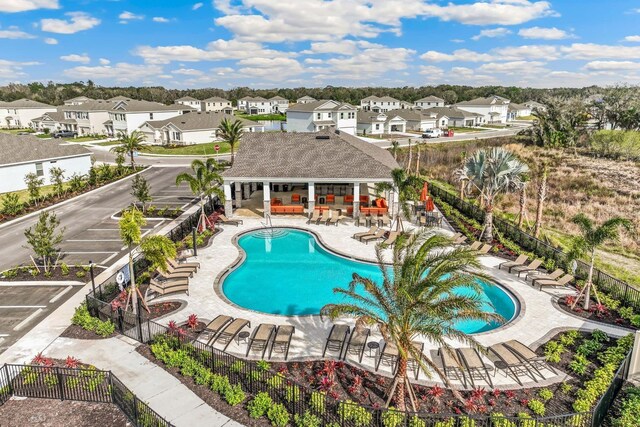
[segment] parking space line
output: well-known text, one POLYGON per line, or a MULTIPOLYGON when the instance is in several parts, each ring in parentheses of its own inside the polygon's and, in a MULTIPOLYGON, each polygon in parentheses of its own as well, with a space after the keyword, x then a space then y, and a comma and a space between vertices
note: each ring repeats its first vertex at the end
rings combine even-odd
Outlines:
POLYGON ((118 253, 116 252, 114 252, 114 253, 105 259, 101 261, 101 264, 105 264, 115 257, 116 257, 118 253))
POLYGON ((18 331, 28 324, 30 322, 44 311, 42 308, 39 308, 30 315, 24 319, 17 325, 13 328, 14 331, 18 331))
POLYGON ((2 305, 1 307, 0 305, 0 309, 7 309, 26 308, 46 308, 46 306, 40 305, 2 305))
POLYGON ((67 286, 66 288, 61 291, 55 296, 51 299, 49 301, 50 304, 54 303, 58 300, 64 295, 68 292, 74 288, 71 286, 67 286))

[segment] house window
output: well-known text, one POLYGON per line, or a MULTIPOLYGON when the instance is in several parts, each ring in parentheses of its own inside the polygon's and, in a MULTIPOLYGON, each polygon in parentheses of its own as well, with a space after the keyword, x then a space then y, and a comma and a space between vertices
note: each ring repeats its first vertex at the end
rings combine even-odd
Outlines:
POLYGON ((153 120, 154 116, 154 115, 153 113, 149 113, 149 119, 152 120, 153 120))
POLYGON ((380 129, 380 124, 375 124, 375 129, 378 130, 380 129))
POLYGON ((38 177, 44 176, 43 165, 44 164, 40 163, 41 162, 35 164, 36 168, 36 173, 38 177))
POLYGON ((182 140, 181 139, 181 135, 180 132, 173 132, 173 140, 178 141, 182 140))
POLYGON ((341 112, 340 115, 340 119, 344 119, 344 113, 341 112))
POLYGON ((317 113, 317 119, 320 120, 321 118, 321 113, 317 113))
POLYGON ((441 126, 445 126, 445 120, 442 120, 441 125, 441 126))

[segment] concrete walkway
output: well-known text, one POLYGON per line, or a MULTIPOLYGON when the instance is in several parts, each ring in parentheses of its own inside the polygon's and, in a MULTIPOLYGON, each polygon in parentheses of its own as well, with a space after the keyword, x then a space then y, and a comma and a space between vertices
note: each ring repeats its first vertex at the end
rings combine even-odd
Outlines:
POLYGON ((184 385, 176 378, 135 351, 138 343, 128 338, 120 336, 114 338, 90 341, 90 346, 87 341, 67 338, 57 338, 44 352, 47 356, 63 359, 70 355, 79 359, 84 362, 94 364, 98 369, 110 370, 143 401, 159 414, 169 421, 177 426, 210 426, 241 427, 242 425, 217 412, 184 385))

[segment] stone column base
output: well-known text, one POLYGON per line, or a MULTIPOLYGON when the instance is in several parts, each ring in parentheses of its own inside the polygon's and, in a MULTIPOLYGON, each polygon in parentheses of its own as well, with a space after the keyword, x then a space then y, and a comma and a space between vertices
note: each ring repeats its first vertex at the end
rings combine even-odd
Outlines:
POLYGON ((231 217, 233 214, 233 203, 231 199, 227 199, 224 204, 225 214, 227 217, 231 217))
POLYGON ((235 195, 236 209, 242 207, 242 195, 241 184, 236 183, 235 195))
POLYGON ((263 201, 264 215, 262 215, 266 218, 267 215, 270 215, 270 208, 271 204, 270 200, 265 200, 263 201))
POLYGON ((313 213, 313 212, 315 208, 315 200, 309 200, 308 203, 308 209, 309 213, 313 213))
POLYGON ((358 218, 360 215, 360 209, 359 211, 360 206, 360 202, 358 201, 354 201, 353 204, 353 218, 358 218))

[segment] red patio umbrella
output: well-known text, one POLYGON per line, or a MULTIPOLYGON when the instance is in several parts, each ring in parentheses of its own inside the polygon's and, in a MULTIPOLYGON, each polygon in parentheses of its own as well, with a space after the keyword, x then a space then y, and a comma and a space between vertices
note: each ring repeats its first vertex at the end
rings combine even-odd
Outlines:
POLYGON ((425 203, 425 209, 427 212, 431 212, 435 210, 435 206, 432 198, 430 197, 428 197, 425 203))
POLYGON ((426 202, 428 198, 428 184, 425 180, 420 196, 420 201, 422 202, 426 202))

